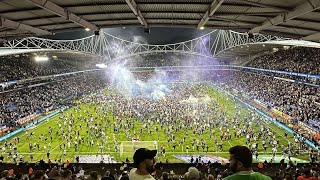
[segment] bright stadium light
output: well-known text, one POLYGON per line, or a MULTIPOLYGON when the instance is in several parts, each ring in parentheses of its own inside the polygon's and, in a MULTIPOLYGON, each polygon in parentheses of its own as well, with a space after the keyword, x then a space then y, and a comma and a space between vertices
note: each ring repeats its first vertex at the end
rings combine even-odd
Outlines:
POLYGON ((203 30, 204 28, 204 26, 202 26, 198 29, 203 30))
POLYGON ((85 31, 90 31, 90 29, 89 28, 85 28, 85 31))
POLYGON ((46 56, 35 56, 34 60, 38 62, 48 61, 50 59, 46 56))
POLYGON ((96 64, 96 68, 97 67, 102 69, 107 68, 107 65, 103 64, 96 64))

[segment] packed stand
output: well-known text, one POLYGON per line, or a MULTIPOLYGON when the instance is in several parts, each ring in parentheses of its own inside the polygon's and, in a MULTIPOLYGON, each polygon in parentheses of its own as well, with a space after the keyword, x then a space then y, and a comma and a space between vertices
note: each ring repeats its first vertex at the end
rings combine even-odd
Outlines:
POLYGON ((87 68, 91 69, 95 66, 87 62, 80 62, 76 60, 70 60, 50 59, 49 61, 41 62, 37 62, 33 60, 33 56, 26 54, 18 55, 0 56, 0 62, 1 66, 0 67, 0 82, 4 82, 17 80, 31 78, 39 76, 45 76, 49 75, 65 73, 83 70, 87 68), (90 64, 90 67, 85 66, 85 64, 90 64))
POLYGON ((240 71, 230 71, 229 75, 226 75, 219 79, 217 78, 216 80, 232 89, 235 89, 247 95, 253 99, 256 99, 266 104, 270 107, 274 108, 292 117, 297 120, 307 123, 310 121, 320 121, 320 108, 319 104, 320 100, 320 90, 319 88, 302 84, 297 84, 289 82, 274 78, 270 76, 265 76, 258 74, 248 72, 240 71))
POLYGON ((318 48, 298 47, 294 47, 287 50, 280 50, 276 52, 265 55, 260 56, 249 62, 246 66, 259 68, 285 71, 309 74, 313 74, 320 75, 320 49, 318 48))
POLYGON ((320 120, 320 107, 315 103, 320 101, 320 89, 315 87, 299 84, 292 83, 271 77, 258 75, 259 74, 245 72, 241 71, 232 71, 229 77, 225 77, 223 80, 230 87, 249 94, 253 98, 265 103, 293 117, 298 120, 307 122, 309 119, 320 120))
POLYGON ((34 114, 40 114, 48 112, 62 106, 62 101, 66 99, 73 99, 82 95, 92 93, 104 87, 105 84, 100 74, 94 73, 88 73, 68 78, 50 82, 36 86, 23 88, 21 89, 3 93, 0 94, 1 103, 0 116, 0 124, 5 125, 11 127, 18 127, 22 125, 19 122, 20 119, 34 114))

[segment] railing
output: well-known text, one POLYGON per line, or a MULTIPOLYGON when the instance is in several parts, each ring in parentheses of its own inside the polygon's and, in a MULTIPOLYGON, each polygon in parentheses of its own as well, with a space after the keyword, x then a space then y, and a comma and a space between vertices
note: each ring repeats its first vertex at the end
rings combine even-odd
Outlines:
POLYGON ((1 137, 0 138, 0 142, 6 140, 6 139, 11 137, 25 130, 26 129, 27 129, 36 125, 39 123, 44 121, 58 114, 68 108, 66 107, 62 107, 64 108, 60 108, 60 109, 53 112, 45 116, 38 119, 32 123, 30 123, 20 128, 15 130, 12 132, 1 137))

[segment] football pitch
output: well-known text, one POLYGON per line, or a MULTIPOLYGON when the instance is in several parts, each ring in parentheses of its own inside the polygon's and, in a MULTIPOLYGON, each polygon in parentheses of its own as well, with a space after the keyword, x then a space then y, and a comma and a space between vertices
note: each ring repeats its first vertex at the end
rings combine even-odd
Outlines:
MULTIPOLYGON (((127 158, 132 161, 134 149, 129 146, 122 146, 121 152, 115 150, 112 138, 116 138, 118 144, 130 144, 132 139, 128 137, 123 129, 115 134, 113 126, 115 116, 110 112, 101 112, 95 103, 84 103, 74 107, 70 108, 59 114, 27 130, 7 139, 8 142, 13 142, 13 138, 19 137, 19 143, 17 143, 18 159, 20 155, 23 155, 25 161, 38 161, 41 159, 47 160, 47 153, 50 153, 50 161, 61 159, 62 163, 68 160, 75 162, 75 156, 86 157, 94 157, 98 158, 102 155, 108 155, 118 162, 123 161, 127 158), (74 120, 74 127, 78 127, 77 130, 84 139, 89 139, 93 141, 95 145, 90 145, 85 142, 80 144, 75 149, 73 144, 68 145, 64 137, 56 134, 57 131, 62 131, 69 132, 63 125, 63 117, 70 117, 71 113, 74 120), (94 115, 94 123, 104 125, 105 137, 92 137, 87 131, 88 124, 82 120, 82 116, 87 116, 88 112, 94 115), (109 121, 104 121, 102 117, 105 114, 109 121), (34 143, 39 143, 39 148, 34 146, 34 143), (102 146, 102 140, 105 140, 106 144, 102 146), (33 154, 33 160, 30 159, 30 154, 33 154), (33 146, 32 151, 30 151, 30 144, 33 146), (49 128, 52 128, 52 133, 49 133, 49 128), (30 136, 31 132, 35 135, 30 136)), ((146 130, 139 134, 139 141, 146 147, 150 149, 155 149, 155 141, 159 152, 162 145, 166 151, 165 156, 158 156, 158 159, 163 162, 167 161, 171 163, 182 162, 186 162, 176 157, 182 155, 186 156, 195 155, 214 156, 228 159, 229 155, 228 151, 230 147, 237 145, 245 145, 245 135, 238 138, 233 138, 230 140, 220 140, 221 131, 217 128, 212 130, 214 133, 210 135, 210 130, 206 130, 202 135, 194 134, 192 130, 183 130, 176 132, 175 137, 179 140, 183 139, 186 133, 189 133, 184 144, 173 149, 173 143, 168 143, 168 136, 161 128, 161 124, 156 122, 150 126, 153 128, 158 127, 159 131, 152 131, 150 135, 146 130), (204 150, 200 148, 199 152, 191 146, 194 139, 199 140, 204 139, 209 148, 204 150), (222 150, 217 149, 213 139, 217 139, 218 143, 224 144, 222 150), (186 145, 190 146, 187 154, 186 150, 186 145)), ((208 94, 213 101, 218 102, 219 108, 223 109, 230 118, 233 118, 236 112, 235 107, 236 102, 230 97, 224 94, 211 86, 208 90, 208 94)), ((273 124, 266 123, 264 120, 253 125, 254 132, 260 132, 260 124, 266 124, 274 133, 279 142, 277 157, 282 157, 282 151, 281 146, 287 146, 288 141, 295 145, 293 137, 290 133, 286 139, 284 136, 285 131, 273 124)), ((9 157, 9 153, 14 151, 8 147, 5 149, 0 150, 5 159, 5 162, 12 163, 14 158, 9 157)), ((271 160, 271 149, 269 146, 266 155, 260 144, 258 151, 262 159, 271 160)), ((142 122, 136 119, 127 117, 134 124, 135 132, 140 132, 140 128, 142 128, 145 122, 142 122)), ((249 109, 243 107, 240 113, 240 120, 243 121, 245 116, 249 113, 249 109)), ((302 155, 293 158, 298 162, 302 159, 306 159, 307 155, 302 155)), ((230 134, 234 135, 233 129, 230 129, 230 134)), ((3 140, 0 144, 1 149, 4 145, 3 140)), ((104 93, 106 95, 111 92, 105 90, 104 93)), ((129 130, 134 134, 133 128, 129 130)), ((261 144, 261 138, 257 141, 261 144)), ((279 158, 275 158, 277 163, 279 158)))

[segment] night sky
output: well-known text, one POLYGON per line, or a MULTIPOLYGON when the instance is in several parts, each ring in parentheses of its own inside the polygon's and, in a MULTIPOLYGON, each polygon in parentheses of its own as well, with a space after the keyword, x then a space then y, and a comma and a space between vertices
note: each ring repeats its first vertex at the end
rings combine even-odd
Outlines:
MULTIPOLYGON (((195 38, 210 32, 212 30, 202 30, 191 28, 180 28, 160 27, 156 27, 150 28, 150 34, 144 32, 144 29, 141 27, 127 27, 125 28, 114 28, 102 29, 106 32, 110 34, 126 40, 133 41, 137 41, 141 43, 156 44, 165 44, 181 42, 195 38)), ((93 31, 86 32, 84 29, 79 31, 61 33, 57 33, 55 36, 47 37, 53 39, 76 39, 86 37, 92 35, 93 31)))

